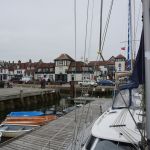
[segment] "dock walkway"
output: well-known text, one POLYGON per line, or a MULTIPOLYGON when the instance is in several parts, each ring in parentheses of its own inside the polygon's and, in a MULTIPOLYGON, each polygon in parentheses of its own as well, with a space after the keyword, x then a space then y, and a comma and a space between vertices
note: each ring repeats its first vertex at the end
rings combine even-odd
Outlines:
POLYGON ((79 141, 78 137, 79 138, 82 139, 82 137, 87 136, 87 132, 83 129, 90 127, 90 126, 93 122, 100 114, 100 104, 102 107, 104 112, 112 103, 112 99, 107 99, 101 98, 103 99, 97 99, 89 104, 83 106, 61 117, 56 120, 49 123, 37 129, 36 130, 21 136, 17 138, 10 141, 8 141, 0 145, 0 150, 63 150, 72 149, 71 143, 73 143, 73 137, 75 139, 78 139, 74 141, 79 141), (76 127, 78 127, 77 130, 73 130, 75 129, 75 122, 74 121, 75 117, 75 113, 77 114, 76 117, 77 126, 76 127), (76 133, 77 137, 74 133, 76 133))

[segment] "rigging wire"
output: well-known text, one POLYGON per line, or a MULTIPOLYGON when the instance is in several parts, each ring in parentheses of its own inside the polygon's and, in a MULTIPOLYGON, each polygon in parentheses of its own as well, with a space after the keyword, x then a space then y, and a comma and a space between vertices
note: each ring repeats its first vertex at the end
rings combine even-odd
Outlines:
MULTIPOLYGON (((103 35, 102 39, 102 43, 98 44, 102 46, 100 46, 101 48, 101 53, 103 50, 106 39, 107 32, 109 25, 109 23, 111 15, 114 2, 114 0, 112 0, 110 6, 110 8, 108 14, 107 20, 105 26, 103 35)), ((101 59, 102 55, 100 52, 97 54, 97 56, 94 66, 94 70, 93 68, 94 72, 96 70, 97 62, 97 61, 101 59)), ((102 5, 101 6, 102 8, 102 5)), ((104 59, 103 60, 104 62, 104 59)))
POLYGON ((105 27, 103 36, 102 41, 102 46, 101 50, 103 50, 105 42, 108 29, 109 24, 112 11, 114 0, 112 0, 111 3, 108 15, 105 27))
MULTIPOLYGON (((102 50, 101 47, 102 47, 101 43, 102 45, 101 41, 102 42, 101 38, 102 32, 102 14, 103 4, 103 0, 101 0, 101 4, 100 19, 100 36, 99 47, 99 51, 100 55, 97 55, 97 59, 98 61, 98 57, 101 56, 103 60, 104 60, 102 55, 100 51, 102 50)), ((107 32, 108 27, 111 14, 112 10, 112 8, 114 0, 112 0, 108 15, 107 20, 105 27, 104 38, 103 37, 104 41, 103 39, 103 45, 104 45, 107 32)), ((88 108, 88 109, 85 119, 84 123, 86 124, 88 118, 88 114, 90 109, 90 102, 88 108)), ((85 128, 83 132, 82 139, 81 139, 83 142, 84 133, 85 135, 85 128)), ((95 69, 96 66, 96 61, 94 67, 95 69)), ((92 90, 92 96, 94 92, 92 90)))
MULTIPOLYGON (((75 55, 74 53, 75 57, 75 72, 74 81, 76 81, 76 77, 77 67, 76 69, 77 66, 76 61, 77 57, 76 59, 77 49, 77 23, 76 10, 76 0, 74 0, 74 37, 75 35, 74 40, 75 40, 74 43, 75 41, 74 45, 75 55)), ((74 96, 76 97, 76 86, 75 89, 74 93, 75 95, 74 96)))
POLYGON ((134 23, 134 35, 133 33, 134 37, 133 39, 134 41, 133 50, 134 48, 133 53, 133 59, 135 59, 136 47, 135 39, 136 35, 135 24, 135 0, 133 0, 133 13, 134 17, 133 15, 134 23))
POLYGON ((88 31, 88 27, 89 13, 89 0, 88 0, 87 5, 86 18, 86 26, 85 39, 84 52, 84 63, 86 59, 87 43, 87 39, 88 31))
POLYGON ((102 19, 103 15, 102 12, 103 14, 103 0, 101 0, 100 7, 100 31, 99 35, 100 33, 99 38, 99 53, 101 56, 103 60, 104 60, 104 59, 101 53, 101 49, 102 37, 102 21, 103 17, 102 19))
MULTIPOLYGON (((79 132, 81 121, 83 115, 84 109, 85 106, 83 104, 82 110, 81 117, 79 117, 79 122, 77 119, 76 108, 75 111, 75 125, 76 123, 74 130, 74 134, 73 132, 74 136, 73 137, 71 149, 73 148, 75 150, 76 146, 77 137, 79 132)), ((87 5, 87 9, 86 16, 87 14, 86 19, 86 29, 85 38, 85 42, 84 57, 84 65, 85 67, 85 62, 87 47, 87 39, 88 25, 89 11, 89 0, 88 1, 87 5)), ((75 22, 74 20, 75 26, 75 57, 76 55, 76 0, 74 0, 74 18, 75 22)))
POLYGON ((91 18, 90 31, 89 43, 88 52, 88 59, 89 57, 89 52, 91 48, 92 35, 93 29, 93 21, 94 7, 94 0, 92 0, 93 4, 92 2, 92 14, 91 18))
MULTIPOLYGON (((74 75, 75 79, 76 82, 76 73, 77 67, 76 69, 77 64, 76 66, 76 60, 77 46, 77 23, 76 19, 77 21, 76 13, 77 15, 76 11, 77 7, 76 9, 76 0, 74 0, 74 41, 75 39, 74 43, 75 57, 75 77, 74 75)), ((73 136, 72 140, 71 144, 72 142, 71 150, 72 150, 73 144, 75 138, 77 126, 77 119, 76 115, 77 117, 76 113, 77 115, 76 108, 76 102, 75 105, 75 109, 74 122, 75 122, 74 127, 73 136)), ((74 95, 76 98, 76 86, 75 88, 75 92, 74 90, 75 95, 74 95)))

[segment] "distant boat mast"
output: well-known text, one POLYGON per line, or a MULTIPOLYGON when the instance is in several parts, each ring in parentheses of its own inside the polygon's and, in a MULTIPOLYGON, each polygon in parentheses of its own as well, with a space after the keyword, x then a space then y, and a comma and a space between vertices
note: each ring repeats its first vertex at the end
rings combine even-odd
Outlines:
POLYGON ((131 6, 131 0, 129 0, 128 3, 128 51, 127 56, 128 62, 131 58, 131 72, 133 71, 133 56, 132 41, 132 17, 131 13, 132 15, 131 6), (131 54, 131 57, 130 56, 131 54))

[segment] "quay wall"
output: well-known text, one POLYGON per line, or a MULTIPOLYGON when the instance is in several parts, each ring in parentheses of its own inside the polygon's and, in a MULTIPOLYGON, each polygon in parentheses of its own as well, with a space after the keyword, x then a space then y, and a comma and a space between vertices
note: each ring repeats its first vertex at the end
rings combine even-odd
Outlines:
POLYGON ((52 105, 55 104, 59 104, 60 96, 60 95, 59 91, 50 89, 41 89, 25 88, 21 89, 17 88, 19 89, 1 89, 0 92, 0 112, 9 112, 15 110, 15 111, 18 110, 18 111, 23 110, 29 110, 27 109, 33 107, 37 108, 39 105, 40 107, 46 104, 52 105))

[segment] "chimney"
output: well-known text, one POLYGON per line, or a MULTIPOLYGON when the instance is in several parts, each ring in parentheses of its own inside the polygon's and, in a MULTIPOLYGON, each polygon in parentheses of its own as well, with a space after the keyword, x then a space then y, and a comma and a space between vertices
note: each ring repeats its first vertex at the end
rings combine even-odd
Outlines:
POLYGON ((32 63, 32 61, 33 60, 29 59, 29 63, 32 63))
POLYGON ((21 64, 21 61, 19 59, 18 64, 21 64))

